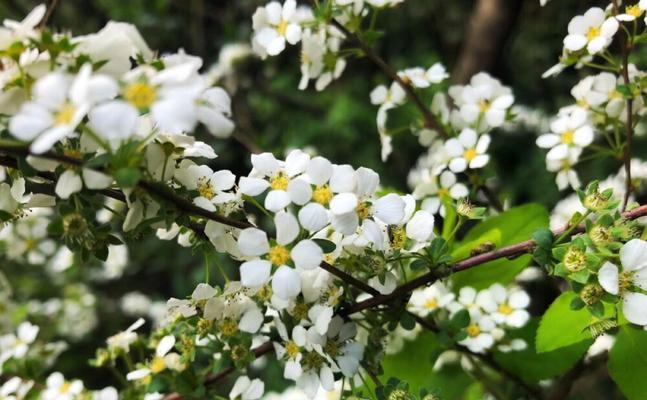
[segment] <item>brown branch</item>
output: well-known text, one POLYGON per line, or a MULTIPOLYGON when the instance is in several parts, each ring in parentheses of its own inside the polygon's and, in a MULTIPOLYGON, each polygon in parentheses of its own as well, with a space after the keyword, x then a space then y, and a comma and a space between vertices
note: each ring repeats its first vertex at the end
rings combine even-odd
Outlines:
MULTIPOLYGON (((530 385, 517 375, 501 366, 491 355, 487 354, 476 353, 470 350, 461 344, 455 343, 453 346, 456 350, 462 353, 467 354, 478 359, 492 369, 496 371, 506 379, 511 381, 521 388, 529 395, 533 398, 539 399, 542 398, 541 391, 530 385)), ((432 332, 436 333, 440 332, 440 328, 434 323, 434 321, 423 318, 409 311, 406 312, 419 324, 424 328, 432 332)))
MULTIPOLYGON (((366 57, 370 60, 388 77, 399 84, 413 103, 421 113, 423 117, 425 127, 437 131, 441 137, 445 139, 450 138, 444 127, 440 124, 427 106, 418 95, 411 84, 400 77, 395 69, 391 66, 383 59, 359 36, 348 29, 335 18, 331 18, 330 24, 342 33, 351 44, 359 48, 366 57)), ((316 0, 309 0, 313 7, 317 7, 316 0)))
MULTIPOLYGON (((450 268, 444 271, 431 271, 412 280, 398 287, 391 294, 375 296, 364 301, 357 303, 343 312, 348 315, 384 304, 398 298, 406 295, 417 288, 428 284, 453 273, 463 271, 491 261, 503 258, 513 258, 527 253, 534 249, 536 243, 533 239, 521 242, 465 259, 456 263, 450 268)), ((647 215, 647 205, 643 205, 622 214, 623 218, 630 220, 647 215)), ((569 227, 553 230, 553 236, 556 237, 564 233, 569 227)), ((584 227, 580 226, 572 230, 570 234, 575 234, 583 231, 584 227)))
MULTIPOLYGON (((626 101, 627 102, 626 109, 627 114, 626 129, 626 143, 624 149, 623 160, 626 177, 625 182, 625 191, 622 204, 622 212, 626 209, 630 195, 633 189, 631 179, 631 163, 633 139, 633 99, 629 96, 626 101)), ((633 46, 629 33, 625 32, 621 45, 622 59, 622 65, 621 74, 625 85, 629 86, 631 83, 629 75, 629 64, 628 59, 633 46)), ((613 0, 613 8, 615 16, 619 13, 619 4, 618 0, 613 0)))
POLYGON ((505 43, 521 9, 523 2, 518 0, 478 0, 471 16, 464 44, 451 74, 453 82, 464 85, 475 74, 481 71, 491 71, 499 60, 505 43))
POLYGON ((51 1, 42 20, 39 23, 38 27, 41 29, 45 28, 48 23, 51 19, 55 11, 60 3, 60 0, 51 0, 51 1))

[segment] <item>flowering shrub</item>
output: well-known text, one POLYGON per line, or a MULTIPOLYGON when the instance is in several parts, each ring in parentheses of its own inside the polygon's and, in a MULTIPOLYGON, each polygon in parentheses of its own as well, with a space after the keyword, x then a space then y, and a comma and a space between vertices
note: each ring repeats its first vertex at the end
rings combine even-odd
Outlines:
POLYGON ((628 398, 644 398, 647 366, 642 350, 647 342, 647 236, 640 218, 647 215, 647 205, 640 205, 641 183, 647 176, 644 162, 634 157, 634 139, 643 127, 647 76, 632 59, 645 39, 645 3, 593 7, 570 21, 559 62, 545 73, 546 78, 573 66, 586 74, 571 90, 572 104, 561 108, 535 142, 546 151, 546 168, 560 190, 575 190, 558 204, 550 221, 546 210, 538 204, 515 205, 492 189, 491 145, 506 138, 500 133, 530 114, 515 104, 513 90, 485 72, 475 74, 466 85, 449 85, 450 76, 441 62, 395 70, 373 50, 372 43, 381 35, 374 23, 378 12, 396 12, 401 0, 285 2, 262 5, 253 13, 251 46, 229 46, 222 57, 239 58, 255 55, 266 61, 300 45, 300 89, 322 91, 353 68, 354 57, 367 57, 388 79, 364 96, 376 109, 376 129, 383 162, 394 152, 394 122, 406 108, 406 127, 425 149, 409 173, 410 195, 385 186, 377 172, 364 166, 335 163, 311 148, 293 149, 283 155, 259 151, 250 155, 251 170, 242 175, 218 166, 217 148, 237 130, 230 95, 223 87, 237 70, 224 62, 207 71, 201 58, 183 52, 157 55, 130 23, 110 22, 98 33, 82 36, 46 28, 46 6, 38 6, 21 21, 5 20, 0 32, 0 244, 4 263, 0 276, 0 399, 167 399, 220 398, 240 399, 314 397, 333 391, 344 398, 429 399, 458 397, 557 398, 586 365, 608 360, 609 374, 628 398), (155 302, 135 289, 122 298, 120 308, 130 322, 112 330, 89 362, 94 369, 113 373, 109 386, 95 387, 65 374, 61 354, 97 329, 100 300, 91 284, 121 279, 139 241, 151 236, 189 248, 204 267, 204 275, 182 297, 155 302), (67 283, 62 294, 41 293, 12 276, 17 265, 42 268, 53 281, 67 283), (577 166, 583 159, 604 158, 621 168, 617 175, 581 184, 577 166), (545 312, 535 304, 529 281, 548 279, 559 293, 545 312), (281 378, 297 388, 280 395, 267 393, 281 378), (268 358, 279 364, 278 377, 259 373, 268 358), (221 266, 223 262, 235 265, 233 272, 221 266))

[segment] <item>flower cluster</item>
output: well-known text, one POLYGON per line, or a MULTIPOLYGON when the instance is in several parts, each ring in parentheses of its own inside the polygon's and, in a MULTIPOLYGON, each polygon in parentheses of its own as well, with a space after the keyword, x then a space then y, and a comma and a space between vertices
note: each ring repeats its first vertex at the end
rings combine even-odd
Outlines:
POLYGON ((484 353, 496 346, 499 351, 505 352, 523 350, 528 346, 522 339, 506 337, 506 329, 514 329, 523 327, 528 321, 530 317, 526 309, 530 303, 530 298, 524 290, 514 287, 507 289, 499 284, 494 284, 489 288, 478 291, 471 287, 463 287, 459 290, 457 295, 452 292, 440 281, 431 286, 414 291, 409 301, 408 308, 413 312, 422 317, 435 316, 439 318, 450 318, 461 312, 468 311, 469 321, 461 335, 463 338, 457 342, 473 352, 484 353))

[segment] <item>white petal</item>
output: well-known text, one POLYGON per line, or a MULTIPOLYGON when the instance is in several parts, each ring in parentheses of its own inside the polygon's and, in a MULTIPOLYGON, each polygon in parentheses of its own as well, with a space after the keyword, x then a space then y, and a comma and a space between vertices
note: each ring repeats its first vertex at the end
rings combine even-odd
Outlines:
POLYGON ((254 306, 244 313, 238 325, 240 330, 244 332, 251 333, 256 333, 260 328, 263 322, 263 315, 258 307, 254 306))
POLYGON ((59 178, 55 187, 55 191, 58 196, 63 199, 67 199, 71 194, 79 192, 83 188, 83 183, 81 178, 76 171, 70 170, 66 170, 59 178))
POLYGON ((257 196, 264 192, 270 185, 266 180, 258 178, 241 177, 239 184, 240 191, 244 194, 251 196, 257 196))
POLYGON ((647 325, 647 295, 639 293, 630 293, 625 294, 623 301, 623 312, 628 321, 635 324, 642 325, 647 325))
POLYGON ((644 268, 647 266, 647 242, 639 239, 633 239, 623 245, 619 252, 622 265, 626 271, 632 271, 644 268))
POLYGON ((399 224, 404 216, 404 210, 405 204, 401 197, 394 193, 390 193, 380 198, 373 203, 373 211, 374 215, 386 224, 399 224))
POLYGON ((299 178, 295 178, 290 181, 288 185, 287 192, 291 200, 294 204, 301 205, 308 203, 312 196, 312 189, 310 184, 303 179, 299 178))
POLYGON ((301 291, 301 283, 299 275, 293 268, 283 265, 278 268, 274 274, 272 280, 272 289, 274 294, 285 300, 296 297, 301 291))
POLYGON ((291 200, 289 195, 286 191, 280 190, 271 190, 267 195, 265 199, 264 205, 266 209, 270 211, 275 212, 282 210, 289 205, 291 200))
POLYGON ((331 178, 333 169, 332 165, 330 161, 322 157, 319 156, 311 159, 307 167, 306 172, 313 184, 318 185, 322 185, 327 182, 331 178))
POLYGON ((428 241, 433 236, 434 218, 432 214, 423 210, 418 210, 413 216, 406 225, 406 236, 417 241, 424 242, 428 241))
POLYGON ((317 268, 323 259, 323 251, 314 241, 305 239, 299 242, 291 251, 291 257, 297 267, 297 268, 310 269, 317 268))
POLYGON ((276 231, 277 241, 280 245, 286 245, 292 242, 298 235, 300 230, 298 222, 296 218, 292 213, 282 211, 275 214, 274 222, 276 227, 276 231))
POLYGON ((598 280, 600 284, 607 292, 612 294, 617 295, 619 291, 619 272, 617 266, 607 261, 603 265, 598 272, 598 280))
POLYGON ((82 170, 83 181, 88 189, 95 190, 108 188, 112 183, 114 179, 110 176, 97 171, 86 168, 82 170))
POLYGON ((238 240, 238 246, 242 254, 246 256, 259 256, 265 254, 269 251, 269 244, 266 233, 256 228, 248 228, 241 231, 238 240))
POLYGON ((352 193, 340 193, 332 198, 330 202, 330 209, 333 214, 340 215, 349 213, 354 212, 358 205, 358 200, 356 195, 352 193))
POLYGON ((299 221, 302 227, 310 232, 314 232, 318 231, 327 225, 329 221, 327 209, 320 204, 316 203, 309 203, 299 211, 298 216, 299 221))
POLYGON ((265 284, 269 280, 271 271, 271 262, 264 260, 254 260, 243 263, 240 267, 241 283, 244 287, 257 288, 265 284))
POLYGON ((162 357, 168 353, 174 346, 176 341, 174 336, 172 335, 167 335, 162 338, 158 344, 156 350, 156 354, 158 357, 162 357))

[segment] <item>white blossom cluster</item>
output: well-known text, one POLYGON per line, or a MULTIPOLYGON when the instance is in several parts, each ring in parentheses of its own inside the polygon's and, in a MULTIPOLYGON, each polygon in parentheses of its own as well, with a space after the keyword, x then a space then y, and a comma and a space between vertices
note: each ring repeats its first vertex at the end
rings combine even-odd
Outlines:
POLYGON ((499 351, 505 352, 522 350, 526 348, 527 344, 523 339, 506 337, 506 329, 522 328, 528 321, 530 316, 526 309, 530 303, 530 298, 525 291, 517 287, 506 288, 499 284, 494 284, 488 288, 478 291, 471 287, 461 287, 457 295, 441 282, 437 282, 430 286, 413 292, 408 304, 409 310, 422 317, 437 314, 441 310, 445 310, 450 317, 462 310, 468 310, 470 318, 469 325, 465 328, 466 336, 460 343, 470 350, 477 353, 484 353, 496 346, 499 351))

